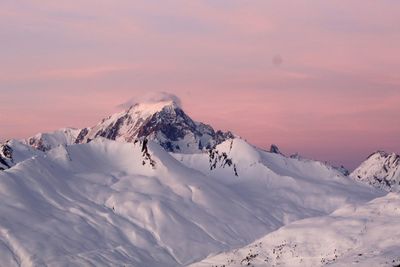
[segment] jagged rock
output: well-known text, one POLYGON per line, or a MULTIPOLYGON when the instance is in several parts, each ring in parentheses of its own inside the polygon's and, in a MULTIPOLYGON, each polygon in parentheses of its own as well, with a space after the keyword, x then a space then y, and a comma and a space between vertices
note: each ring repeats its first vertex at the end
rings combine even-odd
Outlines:
POLYGON ((290 155, 290 158, 295 159, 301 159, 302 158, 300 154, 296 152, 295 154, 290 155))
POLYGON ((275 154, 279 154, 283 155, 282 154, 279 149, 277 145, 273 144, 271 144, 270 151, 270 152, 275 154))
POLYGON ((223 168, 227 167, 231 167, 232 168, 235 175, 235 176, 239 176, 237 170, 236 164, 234 164, 232 158, 229 158, 227 153, 225 152, 221 152, 214 148, 209 150, 208 152, 209 156, 210 170, 214 170, 218 167, 223 168))
POLYGON ((0 144, 0 170, 4 170, 10 168, 12 164, 13 161, 12 156, 13 151, 11 147, 6 143, 7 144, 0 144))
POLYGON ((88 133, 89 132, 89 128, 85 128, 83 129, 79 132, 78 136, 75 141, 76 144, 81 143, 82 143, 85 138, 85 137, 88 133))
POLYGON ((333 167, 345 176, 349 176, 350 173, 348 169, 347 169, 342 165, 339 167, 333 167))
POLYGON ((5 158, 12 159, 12 154, 13 150, 12 149, 9 145, 5 144, 6 145, 1 145, 1 155, 5 157, 5 158))

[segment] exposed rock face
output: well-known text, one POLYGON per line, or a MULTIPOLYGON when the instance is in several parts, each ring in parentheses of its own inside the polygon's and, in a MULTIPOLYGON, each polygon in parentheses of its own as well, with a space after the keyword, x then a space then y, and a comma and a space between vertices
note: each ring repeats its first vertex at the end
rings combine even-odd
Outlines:
POLYGON ((272 144, 270 148, 270 152, 275 154, 279 154, 283 155, 280 151, 277 145, 273 144, 272 144))
POLYGON ((394 153, 389 154, 383 151, 379 151, 369 156, 359 167, 352 172, 350 176, 354 179, 359 180, 379 188, 389 191, 400 191, 400 156, 394 153))
POLYGON ((88 134, 90 129, 89 128, 85 128, 81 130, 78 135, 75 141, 76 144, 81 143, 85 140, 85 138, 88 134))
POLYGON ((349 170, 344 167, 345 166, 342 166, 338 167, 333 167, 345 176, 349 176, 350 174, 349 170))
POLYGON ((291 155, 290 154, 290 158, 295 159, 300 159, 303 157, 298 153, 297 152, 295 153, 291 155))
POLYGON ((131 107, 126 111, 113 115, 103 120, 94 127, 81 130, 75 142, 80 143, 90 142, 93 138, 102 137, 113 140, 128 142, 133 142, 137 139, 147 138, 158 143, 165 149, 170 152, 190 153, 197 152, 209 149, 222 142, 235 136, 229 132, 216 131, 210 126, 205 124, 193 121, 178 105, 171 101, 164 102, 145 104, 137 104, 131 107))
MULTIPOLYGON (((213 148, 208 151, 209 156, 210 170, 217 169, 215 168, 220 168, 231 167, 235 175, 235 176, 239 176, 238 173, 237 168, 235 163, 234 165, 232 158, 229 158, 227 153, 218 151, 216 148, 213 148)), ((233 141, 232 139, 231 143, 231 147, 232 147, 233 141)))
POLYGON ((13 160, 12 157, 13 150, 12 149, 9 145, 5 144, 0 144, 0 170, 4 170, 10 168, 12 165, 13 160))

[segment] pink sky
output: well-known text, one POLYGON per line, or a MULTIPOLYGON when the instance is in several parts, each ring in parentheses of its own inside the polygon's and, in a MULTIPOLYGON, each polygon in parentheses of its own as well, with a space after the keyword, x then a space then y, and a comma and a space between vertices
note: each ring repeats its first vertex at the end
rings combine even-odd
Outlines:
POLYGON ((228 0, 184 1, 171 0, 121 1, 92 0, 70 1, 1 0, 0 6, 0 140, 25 137, 66 126, 80 127, 93 125, 104 116, 117 111, 116 106, 130 98, 151 91, 166 91, 176 94, 182 99, 184 108, 194 119, 209 123, 216 128, 229 129, 257 145, 265 148, 276 142, 286 154, 298 152, 307 157, 323 160, 353 168, 370 153, 378 149, 400 153, 400 73, 400 2, 396 0, 318 1, 270 1, 260 0, 250 1, 228 0), (281 64, 274 64, 274 58, 282 58, 281 64))

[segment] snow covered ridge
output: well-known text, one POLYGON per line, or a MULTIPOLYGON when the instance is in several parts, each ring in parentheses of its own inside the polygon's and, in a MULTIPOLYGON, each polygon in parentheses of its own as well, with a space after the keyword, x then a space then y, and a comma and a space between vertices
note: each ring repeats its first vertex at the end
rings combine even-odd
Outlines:
POLYGON ((193 267, 223 266, 227 267, 244 266, 326 266, 400 266, 400 260, 400 233, 399 229, 400 221, 400 194, 391 193, 385 196, 364 204, 344 206, 329 215, 306 219, 291 223, 273 232, 245 247, 205 259, 201 262, 191 265, 193 267))
POLYGON ((366 161, 365 161, 356 169, 350 175, 353 179, 358 180, 371 185, 375 187, 383 189, 387 191, 400 191, 400 156, 394 153, 390 154, 382 151, 379 151, 369 156, 366 161))
POLYGON ((319 162, 298 160, 259 150, 241 139, 227 140, 216 147, 220 154, 225 153, 237 167, 239 177, 229 167, 209 170, 209 153, 185 154, 169 153, 153 141, 129 143, 97 138, 90 143, 60 146, 22 161, 13 167, 0 173, 0 261, 7 266, 186 266, 213 254, 244 246, 290 222, 305 218, 325 215, 347 204, 362 204, 383 194, 365 185, 357 183, 319 162))
POLYGON ((75 142, 78 135, 81 131, 80 129, 70 128, 65 128, 49 133, 41 133, 21 141, 24 143, 31 146, 39 150, 43 151, 47 151, 51 149, 60 145, 69 145, 75 142))

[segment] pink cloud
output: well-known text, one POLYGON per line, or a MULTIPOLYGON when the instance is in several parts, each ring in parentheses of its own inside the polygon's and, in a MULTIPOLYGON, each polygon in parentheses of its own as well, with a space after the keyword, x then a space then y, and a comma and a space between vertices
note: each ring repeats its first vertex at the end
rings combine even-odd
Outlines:
POLYGON ((121 1, 117 2, 85 0, 78 3, 70 1, 25 1, 23 5, 15 1, 5 0, 0 5, 0 30, 3 38, 0 44, 0 139, 28 136, 36 132, 69 125, 82 126, 92 125, 103 116, 116 111, 114 106, 148 91, 169 91, 181 96, 185 110, 195 118, 225 129, 232 129, 252 142, 266 147, 271 143, 281 144, 284 151, 293 152, 298 151, 312 157, 341 162, 342 146, 351 147, 350 156, 343 161, 352 166, 372 150, 381 147, 400 152, 398 141, 393 137, 400 133, 400 127, 395 114, 399 114, 398 72, 400 61, 399 3, 393 1, 373 2, 357 1, 345 2, 337 0, 312 4, 308 1, 202 1, 121 1), (278 54, 284 59, 278 68, 271 60, 278 54))

